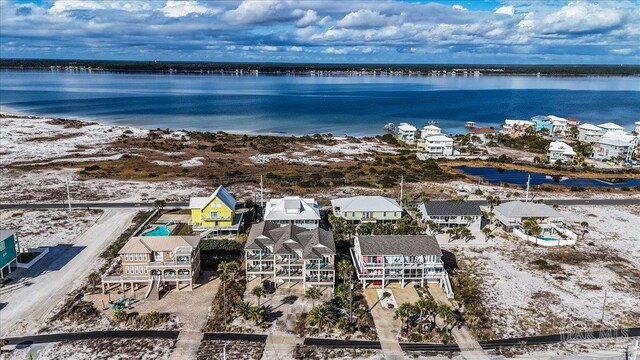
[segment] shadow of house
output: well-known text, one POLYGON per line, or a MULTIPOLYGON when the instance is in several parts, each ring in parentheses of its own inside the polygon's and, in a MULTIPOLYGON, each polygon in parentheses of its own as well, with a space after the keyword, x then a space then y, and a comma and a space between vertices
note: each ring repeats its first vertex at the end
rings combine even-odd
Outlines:
POLYGON ((457 262, 457 260, 454 253, 444 249, 441 249, 442 253, 443 253, 442 258, 445 270, 450 274, 454 274, 458 267, 457 262))
POLYGON ((59 244, 52 247, 48 247, 49 251, 42 259, 29 269, 23 269, 21 268, 13 272, 10 277, 12 281, 16 282, 22 279, 33 278, 49 272, 62 270, 61 269, 66 265, 82 251, 87 247, 83 246, 77 246, 70 244, 59 244))

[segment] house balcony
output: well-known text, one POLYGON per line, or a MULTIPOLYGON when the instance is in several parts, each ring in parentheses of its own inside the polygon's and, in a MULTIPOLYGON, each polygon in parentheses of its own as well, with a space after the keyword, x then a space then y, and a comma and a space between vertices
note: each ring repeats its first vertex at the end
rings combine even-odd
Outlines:
POLYGON ((304 281, 311 283, 332 284, 335 282, 335 278, 332 276, 319 276, 321 277, 315 276, 306 276, 304 281))
POLYGON ((210 217, 202 216, 201 219, 203 221, 231 221, 232 219, 232 217, 231 216, 223 217, 210 217))
POLYGON ((153 262, 149 262, 148 266, 152 268, 157 268, 176 267, 186 267, 184 266, 190 267, 192 263, 189 261, 155 261, 153 262))
POLYGON ((305 266, 306 269, 324 269, 333 268, 333 264, 329 262, 321 262, 317 263, 313 262, 315 263, 307 263, 305 266))
POLYGON ((246 256, 246 260, 266 260, 273 261, 274 259, 274 255, 272 254, 265 254, 259 255, 255 254, 251 254, 246 256))
POLYGON ((249 273, 259 273, 257 274, 264 273, 268 273, 273 274, 274 267, 272 266, 261 266, 263 267, 258 266, 255 266, 251 267, 247 267, 246 272, 249 273))
POLYGON ((275 262, 277 263, 275 264, 289 265, 287 264, 294 265, 301 265, 303 264, 303 260, 298 258, 299 259, 278 259, 276 258, 275 262))
POLYGON ((297 271, 292 271, 280 270, 276 272, 276 276, 278 277, 285 278, 300 278, 300 280, 303 276, 303 272, 301 270, 297 271))

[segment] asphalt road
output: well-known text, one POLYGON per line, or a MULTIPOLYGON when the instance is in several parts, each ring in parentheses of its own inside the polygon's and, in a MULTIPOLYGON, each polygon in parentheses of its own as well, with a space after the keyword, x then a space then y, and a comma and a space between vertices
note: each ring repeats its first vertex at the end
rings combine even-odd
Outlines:
POLYGON ((85 332, 61 333, 42 335, 38 335, 19 337, 10 337, 5 339, 9 345, 14 345, 24 343, 47 343, 63 341, 77 340, 98 339, 113 338, 117 339, 126 338, 154 338, 177 339, 179 331, 151 330, 118 330, 116 331, 95 331, 85 332))
MULTIPOLYGON (((625 199, 543 199, 543 202, 550 205, 556 204, 560 206, 581 205, 597 206, 598 205, 640 205, 640 198, 637 199, 631 198, 625 199)), ((72 208, 84 209, 93 208, 149 208, 153 207, 153 202, 79 202, 77 203, 72 203, 72 208)), ((64 209, 68 208, 68 204, 64 203, 19 203, 9 204, 5 203, 0 205, 0 209, 4 210, 13 209, 64 209)), ((188 206, 188 202, 167 202, 166 208, 182 208, 188 206)), ((469 200, 482 206, 488 203, 484 200, 469 200)))

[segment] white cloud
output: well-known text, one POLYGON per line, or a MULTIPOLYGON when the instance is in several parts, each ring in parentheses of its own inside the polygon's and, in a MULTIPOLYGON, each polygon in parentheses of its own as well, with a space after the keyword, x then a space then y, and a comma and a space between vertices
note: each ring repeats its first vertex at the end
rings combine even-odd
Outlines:
POLYGON ((274 15, 284 8, 284 4, 276 0, 245 0, 235 9, 229 10, 224 14, 224 18, 231 23, 244 24, 249 24, 262 23, 274 19, 274 15))
POLYGON ((304 11, 300 9, 296 9, 292 14, 292 15, 297 16, 301 16, 301 18, 296 22, 296 26, 301 27, 307 27, 314 24, 318 20, 318 16, 316 11, 314 10, 310 10, 304 11))
POLYGON ((263 45, 261 46, 257 46, 256 49, 262 51, 274 52, 278 51, 278 47, 274 46, 267 45, 263 45))
POLYGON ((366 28, 377 27, 400 23, 402 22, 402 17, 404 17, 404 13, 397 15, 388 16, 377 11, 373 11, 368 9, 362 9, 355 12, 352 12, 348 14, 343 18, 337 22, 337 26, 345 28, 366 28))
POLYGON ((186 16, 190 14, 194 14, 203 15, 209 13, 218 13, 222 11, 219 9, 211 9, 205 6, 201 5, 196 1, 192 0, 167 0, 165 7, 161 8, 160 11, 164 13, 165 16, 175 18, 182 17, 186 16))
POLYGON ((338 49, 339 48, 329 47, 321 51, 324 53, 338 55, 344 55, 348 53, 346 49, 342 48, 338 49))
POLYGON ((469 9, 467 9, 463 6, 458 4, 455 4, 451 6, 453 7, 451 8, 462 11, 466 11, 469 9))
POLYGON ((515 12, 515 10, 514 6, 502 6, 495 10, 496 15, 497 14, 501 14, 513 16, 515 12))
POLYGON ((291 46, 287 48, 288 51, 293 52, 302 52, 304 49, 302 47, 298 46, 291 46))
POLYGON ((615 49, 611 50, 612 53, 620 55, 628 55, 632 53, 634 51, 630 48, 622 48, 620 49, 615 49))
MULTIPOLYGON (((613 8, 601 6, 597 4, 582 2, 571 2, 559 10, 548 15, 540 23, 540 30, 544 33, 578 33, 601 32, 609 30, 621 24, 623 19, 623 13, 613 8)), ((610 4, 605 2, 604 4, 610 4)))
POLYGON ((56 0, 48 11, 54 14, 59 14, 70 11, 79 10, 93 11, 100 10, 120 10, 134 12, 145 10, 150 10, 151 6, 147 3, 138 1, 109 1, 87 0, 56 0))

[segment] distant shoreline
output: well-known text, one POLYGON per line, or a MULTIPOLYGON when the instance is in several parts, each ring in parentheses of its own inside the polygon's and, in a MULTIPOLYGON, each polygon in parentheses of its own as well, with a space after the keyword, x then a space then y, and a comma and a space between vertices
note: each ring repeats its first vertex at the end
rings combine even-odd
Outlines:
POLYGON ((299 64, 273 63, 215 63, 199 62, 111 61, 0 59, 0 70, 37 70, 82 71, 150 73, 185 74, 200 74, 279 75, 318 76, 462 76, 536 76, 559 77, 640 76, 640 65, 504 65, 490 64, 484 65, 462 64, 299 64))

